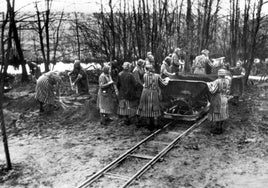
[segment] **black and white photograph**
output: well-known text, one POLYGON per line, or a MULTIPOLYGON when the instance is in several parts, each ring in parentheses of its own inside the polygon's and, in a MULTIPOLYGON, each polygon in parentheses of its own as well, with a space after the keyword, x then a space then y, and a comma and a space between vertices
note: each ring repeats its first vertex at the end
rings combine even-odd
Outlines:
POLYGON ((0 182, 0 188, 196 188, 268 188, 268 0, 0 0, 0 182))

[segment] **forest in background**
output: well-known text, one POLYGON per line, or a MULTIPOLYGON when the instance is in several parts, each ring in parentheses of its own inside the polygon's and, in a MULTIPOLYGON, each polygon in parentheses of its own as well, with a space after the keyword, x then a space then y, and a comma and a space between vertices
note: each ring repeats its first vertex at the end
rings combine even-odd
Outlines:
POLYGON ((109 0, 108 4, 100 3, 100 11, 90 14, 75 12, 69 13, 63 12, 52 12, 53 0, 43 0, 46 10, 40 10, 39 1, 33 1, 36 9, 31 12, 23 12, 15 8, 16 0, 6 0, 6 11, 1 13, 0 24, 1 28, 0 47, 1 66, 0 79, 0 116, 3 140, 7 161, 7 168, 11 169, 2 105, 3 99, 4 78, 7 73, 7 69, 9 65, 22 67, 21 81, 28 81, 28 76, 26 65, 28 61, 34 61, 45 64, 45 71, 49 71, 50 64, 54 64, 60 61, 69 62, 75 59, 80 59, 85 62, 97 61, 102 62, 116 59, 121 63, 125 61, 132 61, 138 58, 145 58, 146 52, 151 51, 155 57, 156 65, 160 65, 163 59, 177 47, 181 48, 185 51, 186 71, 191 65, 191 61, 203 49, 209 49, 213 57, 225 56, 232 66, 240 58, 246 62, 246 82, 255 58, 267 59, 268 21, 267 16, 262 8, 268 1, 258 0, 176 0, 172 1, 164 0, 121 0, 117 1, 109 0), (223 5, 228 8, 223 11, 223 5))
MULTIPOLYGON (((234 65, 238 58, 248 62, 245 68, 249 71, 255 58, 265 59, 267 55, 268 21, 266 13, 262 10, 267 1, 259 0, 200 0, 196 1, 190 0, 176 0, 172 1, 164 0, 134 0, 130 1, 124 0, 117 1, 109 0, 108 4, 100 3, 100 12, 88 14, 79 12, 50 12, 54 0, 44 0, 45 10, 40 11, 39 2, 35 1, 35 9, 31 12, 24 12, 15 9, 16 0, 6 0, 7 11, 2 13, 1 30, 1 62, 16 66, 20 65, 25 66, 26 61, 34 61, 40 63, 45 63, 45 70, 49 71, 49 64, 60 61, 69 62, 75 59, 80 59, 85 62, 95 61, 100 62, 116 59, 121 63, 125 61, 132 61, 138 58, 145 58, 145 54, 150 51, 154 54, 157 65, 161 64, 162 60, 178 46, 186 52, 186 60, 188 71, 192 60, 203 49, 209 49, 213 57, 225 56, 230 65, 234 65)), ((22 80, 27 80, 27 74, 26 69, 22 68, 22 80)))

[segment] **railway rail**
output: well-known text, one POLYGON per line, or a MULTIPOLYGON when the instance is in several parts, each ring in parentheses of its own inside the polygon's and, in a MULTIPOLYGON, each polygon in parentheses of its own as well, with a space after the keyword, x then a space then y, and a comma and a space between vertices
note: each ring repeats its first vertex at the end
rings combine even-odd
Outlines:
POLYGON ((98 172, 91 176, 76 188, 99 187, 107 187, 108 184, 110 188, 111 187, 117 187, 124 188, 129 186, 136 180, 140 177, 167 153, 180 141, 180 139, 188 134, 200 125, 207 119, 207 115, 193 123, 189 125, 189 123, 180 124, 179 129, 183 130, 176 130, 176 121, 169 122, 162 128, 157 130, 128 150, 120 156, 98 172))

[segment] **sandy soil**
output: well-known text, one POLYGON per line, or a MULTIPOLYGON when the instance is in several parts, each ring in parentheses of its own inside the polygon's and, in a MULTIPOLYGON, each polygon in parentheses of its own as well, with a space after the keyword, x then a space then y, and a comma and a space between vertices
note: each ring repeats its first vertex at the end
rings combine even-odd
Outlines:
MULTIPOLYGON (((37 104, 34 99, 34 84, 29 84, 15 89, 6 95, 4 106, 5 118, 9 142, 10 153, 13 166, 13 170, 5 172, 5 158, 3 144, 0 145, 0 187, 74 187, 78 185, 93 173, 99 170, 136 143, 149 135, 150 131, 143 127, 138 128, 134 125, 127 126, 119 125, 117 120, 106 126, 100 125, 98 112, 95 106, 96 96, 96 85, 92 85, 91 95, 80 97, 74 95, 68 96, 72 92, 66 88, 64 95, 70 102, 71 107, 65 110, 61 109, 49 114, 39 115, 37 104)), ((230 105, 230 118, 226 125, 226 132, 221 135, 214 135, 210 133, 211 124, 207 122, 192 133, 167 154, 163 161, 158 163, 130 187, 192 188, 209 187, 254 188, 268 188, 268 113, 267 105, 268 93, 255 86, 250 87, 238 106, 230 105)))

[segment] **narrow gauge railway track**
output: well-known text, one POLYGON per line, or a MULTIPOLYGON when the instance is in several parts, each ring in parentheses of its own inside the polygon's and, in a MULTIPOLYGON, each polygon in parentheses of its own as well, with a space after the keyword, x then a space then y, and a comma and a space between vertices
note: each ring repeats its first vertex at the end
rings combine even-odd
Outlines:
POLYGON ((147 137, 138 143, 101 170, 90 177, 80 185, 76 188, 99 187, 118 187, 123 188, 127 187, 140 177, 151 167, 158 161, 180 141, 180 139, 188 134, 200 125, 207 119, 207 115, 190 125, 185 124, 179 125, 184 129, 174 131, 174 128, 172 129, 176 123, 175 121, 167 123, 163 128, 157 130, 147 137))

